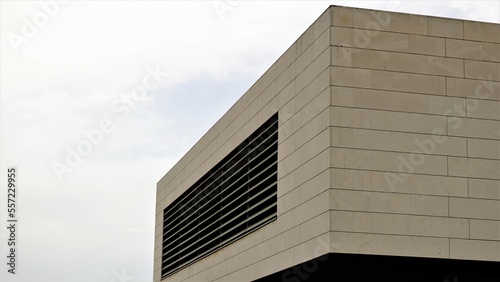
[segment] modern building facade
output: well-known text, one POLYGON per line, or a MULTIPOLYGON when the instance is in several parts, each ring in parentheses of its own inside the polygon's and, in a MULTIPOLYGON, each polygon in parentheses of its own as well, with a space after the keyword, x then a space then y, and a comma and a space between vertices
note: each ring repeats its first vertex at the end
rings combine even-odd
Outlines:
POLYGON ((330 6, 242 97, 157 184, 157 196, 154 265, 154 281, 318 281, 326 275, 332 281, 500 281, 500 25, 496 24, 371 10, 330 6))

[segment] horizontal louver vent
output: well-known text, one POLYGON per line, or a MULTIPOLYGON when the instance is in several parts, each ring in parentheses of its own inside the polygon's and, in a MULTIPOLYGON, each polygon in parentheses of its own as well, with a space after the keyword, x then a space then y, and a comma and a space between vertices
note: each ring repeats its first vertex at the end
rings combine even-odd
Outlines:
POLYGON ((276 219, 277 206, 278 115, 277 112, 227 156, 164 210, 162 257, 162 278, 168 276, 232 242, 271 221, 276 219))

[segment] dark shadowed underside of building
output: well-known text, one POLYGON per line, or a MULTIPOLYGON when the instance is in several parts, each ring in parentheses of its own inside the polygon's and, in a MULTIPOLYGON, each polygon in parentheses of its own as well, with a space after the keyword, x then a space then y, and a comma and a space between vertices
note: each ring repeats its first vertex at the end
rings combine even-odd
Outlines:
POLYGON ((360 282, 383 281, 406 282, 500 282, 500 263, 496 262, 423 258, 391 256, 348 254, 327 254, 256 280, 254 282, 273 282, 280 281, 284 282, 323 281, 360 282))

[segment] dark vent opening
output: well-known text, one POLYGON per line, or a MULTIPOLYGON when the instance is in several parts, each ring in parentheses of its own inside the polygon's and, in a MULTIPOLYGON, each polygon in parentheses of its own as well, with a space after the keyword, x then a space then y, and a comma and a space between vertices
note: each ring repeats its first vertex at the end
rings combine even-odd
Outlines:
POLYGON ((164 210, 162 257, 162 279, 197 261, 270 222, 276 219, 277 211, 278 113, 276 113, 193 185, 164 210))

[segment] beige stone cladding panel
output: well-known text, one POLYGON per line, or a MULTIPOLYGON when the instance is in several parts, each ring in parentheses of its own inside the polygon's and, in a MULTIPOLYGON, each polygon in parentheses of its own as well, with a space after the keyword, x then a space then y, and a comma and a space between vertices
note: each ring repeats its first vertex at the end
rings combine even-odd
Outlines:
POLYGON ((348 47, 353 48, 352 52, 360 52, 360 49, 369 49, 385 51, 389 51, 410 53, 439 56, 445 56, 445 39, 438 37, 432 37, 412 34, 388 32, 373 30, 339 27, 333 26, 331 30, 331 42, 333 46, 348 47))
MULTIPOLYGON (((469 219, 452 218, 444 217, 433 217, 418 215, 397 214, 385 213, 373 213, 358 211, 343 211, 335 210, 331 212, 331 220, 332 230, 344 232, 369 233, 372 234, 385 234, 415 236, 435 237, 450 238, 469 238, 469 219)), ((484 224, 485 223, 481 222, 476 225, 484 224)))
POLYGON ((334 106, 331 111, 332 119, 332 125, 341 127, 356 128, 390 131, 427 134, 440 135, 444 135, 446 132, 446 121, 442 116, 400 112, 394 112, 377 110, 339 107, 334 106))
POLYGON ((500 80, 500 63, 496 62, 489 62, 473 60, 464 60, 465 68, 465 78, 484 80, 489 80, 499 82, 500 80))
POLYGON ((500 120, 474 119, 476 118, 460 118, 447 116, 448 134, 450 136, 465 137, 500 140, 500 120))
POLYGON ((378 70, 353 68, 349 66, 338 65, 340 60, 338 56, 343 56, 342 52, 348 48, 340 48, 332 47, 332 62, 336 65, 331 68, 331 81, 332 85, 337 86, 360 88, 367 88, 375 90, 383 90, 427 94, 442 95, 446 95, 446 82, 445 77, 408 73, 378 70))
MULTIPOLYGON (((355 49, 350 52, 351 58, 352 66, 358 68, 384 70, 422 74, 464 78, 464 63, 462 59, 416 54, 363 49, 355 49)), ((493 78, 497 80, 498 75, 496 69, 496 63, 482 64, 476 64, 470 63, 465 66, 468 78, 476 78, 483 72, 479 72, 478 68, 486 67, 490 70, 495 70, 493 78)))
POLYGON ((495 179, 500 179, 500 160, 495 160, 479 159, 471 158, 449 157, 448 162, 449 171, 449 175, 453 176, 468 177, 476 178, 495 179))
MULTIPOLYGON (((467 197, 469 192, 467 178, 419 174, 401 173, 396 173, 404 181, 397 181, 394 183, 389 182, 388 178, 392 173, 367 170, 340 168, 333 168, 330 174, 331 180, 331 187, 335 189, 390 193, 438 196, 463 197, 467 197)), ((477 188, 473 190, 477 198, 484 197, 488 198, 492 195, 499 195, 500 185, 495 186, 495 183, 489 183, 487 190, 484 183, 478 183, 477 188)))
POLYGON ((415 153, 404 153, 377 151, 346 148, 333 148, 331 155, 331 167, 381 171, 398 173, 410 171, 410 173, 428 174, 435 175, 447 175, 447 156, 427 155, 415 153))
POLYGON ((500 221, 486 220, 482 220, 470 219, 470 238, 480 240, 491 240, 500 241, 500 221))
POLYGON ((449 78, 451 77, 446 78, 446 84, 447 88, 446 95, 451 96, 459 97, 463 97, 471 99, 491 100, 500 101, 500 82, 494 81, 492 80, 492 76, 488 75, 482 79, 471 79, 449 78))
POLYGON ((458 77, 463 78, 465 70, 467 70, 467 77, 474 78, 485 72, 478 73, 478 67, 487 67, 487 70, 495 70, 492 77, 497 78, 496 63, 486 63, 479 64, 469 62, 464 68, 464 60, 456 58, 448 58, 441 56, 435 56, 409 53, 374 50, 365 48, 365 49, 352 48, 339 44, 339 46, 334 46, 332 65, 348 66, 365 69, 373 69, 409 73, 424 74, 438 76, 458 77))
POLYGON ((500 101, 492 101, 477 99, 467 99, 467 117, 485 119, 500 120, 500 101))
POLYGON ((468 183, 469 189, 469 197, 472 198, 487 199, 500 200, 500 180, 470 178, 468 183))
POLYGON ((500 261, 500 241, 478 240, 454 239, 450 239, 450 258, 455 259, 479 260, 496 261, 500 261))
POLYGON ((461 58, 466 59, 483 61, 500 62, 500 44, 496 43, 492 43, 479 41, 474 41, 451 39, 446 39, 446 56, 448 57, 461 58))
POLYGON ((332 146, 342 148, 365 149, 381 151, 412 153, 420 153, 432 155, 466 156, 467 152, 466 138, 448 137, 441 142, 443 136, 427 134, 418 134, 387 131, 352 128, 332 127, 332 146))
POLYGON ((478 219, 488 219, 497 221, 500 220, 500 201, 496 200, 482 199, 473 199, 457 198, 455 199, 450 199, 450 216, 457 217, 471 218, 478 219))
POLYGON ((500 25, 498 24, 482 22, 468 21, 464 21, 464 39, 467 40, 496 43, 500 43, 500 25))
POLYGON ((500 140, 493 140, 481 139, 467 138, 468 150, 468 157, 475 158, 491 159, 495 159, 500 160, 500 140))
MULTIPOLYGON (((466 116, 465 111, 449 111, 455 107, 459 107, 465 110, 466 99, 434 95, 419 95, 412 93, 393 91, 368 89, 364 88, 338 87, 333 87, 332 94, 332 105, 339 106, 356 108, 373 109, 393 111, 426 114, 444 115, 449 112, 451 116, 466 116)), ((478 102, 474 101, 469 103, 475 107, 474 111, 470 111, 470 115, 481 116, 496 117, 500 104, 489 101, 482 101, 478 102)))
POLYGON ((448 198, 439 196, 418 195, 375 192, 348 190, 333 189, 331 195, 331 207, 333 210, 354 211, 370 213, 386 213, 391 214, 433 216, 439 217, 448 216, 448 198))

